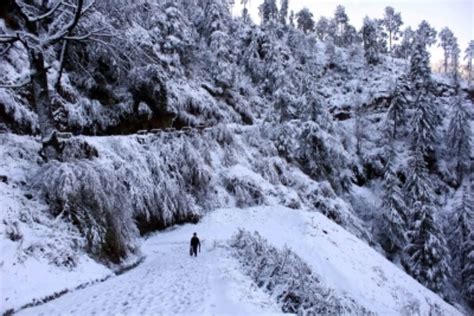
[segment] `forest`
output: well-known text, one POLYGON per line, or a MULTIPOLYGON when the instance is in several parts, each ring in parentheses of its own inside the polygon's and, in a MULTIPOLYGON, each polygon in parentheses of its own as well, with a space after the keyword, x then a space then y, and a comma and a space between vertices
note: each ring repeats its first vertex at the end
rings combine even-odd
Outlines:
MULTIPOLYGON (((474 106, 474 40, 461 52, 456 35, 447 27, 437 30, 424 20, 415 28, 403 25, 403 15, 390 5, 377 17, 366 17, 360 30, 353 27, 344 7, 339 5, 332 16, 316 18, 317 7, 290 11, 291 0, 263 0, 259 7, 260 21, 253 21, 243 0, 243 11, 235 17, 230 0, 45 0, 4 0, 0 9, 0 233, 3 248, 1 273, 35 256, 50 266, 74 271, 85 255, 108 267, 123 267, 138 261, 141 256, 141 239, 172 226, 198 222, 217 209, 281 205, 296 211, 319 212, 350 232, 449 303, 469 314, 474 304, 474 154, 472 137, 474 106), (428 48, 436 45, 444 50, 441 70, 434 72, 428 48)), ((243 238, 254 244, 261 237, 242 230, 231 242, 240 256, 245 256, 243 238)), ((294 265, 286 273, 307 265, 296 255, 287 250, 274 254, 276 261, 287 251, 294 265)), ((327 311, 342 311, 336 296, 323 307, 327 311)), ((285 312, 299 312, 291 303, 285 302, 285 312)), ((305 284, 319 283, 315 276, 305 276, 305 284)), ((284 274, 275 276, 277 284, 285 284, 284 274)), ((351 301, 353 309, 364 309, 351 301)))

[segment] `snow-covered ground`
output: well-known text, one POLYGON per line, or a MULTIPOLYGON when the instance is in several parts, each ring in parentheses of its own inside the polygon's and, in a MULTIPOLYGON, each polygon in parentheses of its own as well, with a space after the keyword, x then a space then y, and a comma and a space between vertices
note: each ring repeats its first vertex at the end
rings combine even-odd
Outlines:
POLYGON ((320 214, 281 207, 256 207, 245 209, 230 208, 218 210, 209 214, 197 225, 184 225, 153 235, 144 242, 142 249, 146 257, 145 262, 130 271, 101 283, 67 294, 46 304, 20 311, 19 315, 52 315, 133 314, 150 315, 189 314, 220 315, 224 314, 245 315, 279 314, 279 308, 271 298, 243 274, 238 262, 232 255, 232 250, 226 245, 229 238, 240 228, 257 231, 272 244, 279 248, 287 245, 309 264, 323 283, 341 294, 352 297, 360 304, 380 315, 461 315, 458 311, 392 264, 366 244, 320 214), (202 251, 196 259, 188 256, 188 241, 194 231, 202 238, 202 251))

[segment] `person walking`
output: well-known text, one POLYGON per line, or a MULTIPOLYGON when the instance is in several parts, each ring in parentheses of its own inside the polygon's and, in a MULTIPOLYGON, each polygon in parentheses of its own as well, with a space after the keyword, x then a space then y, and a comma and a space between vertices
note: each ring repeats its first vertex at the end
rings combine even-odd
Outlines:
POLYGON ((190 255, 193 256, 197 257, 197 252, 199 246, 199 253, 201 250, 201 246, 199 238, 197 237, 197 233, 193 233, 193 237, 191 238, 190 245, 190 255))

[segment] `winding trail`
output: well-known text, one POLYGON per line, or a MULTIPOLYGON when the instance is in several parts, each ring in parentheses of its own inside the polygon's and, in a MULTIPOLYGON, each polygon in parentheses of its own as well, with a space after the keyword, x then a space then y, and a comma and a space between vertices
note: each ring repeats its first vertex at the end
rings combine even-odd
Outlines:
POLYGON ((195 225, 183 225, 155 234, 144 241, 141 248, 146 258, 144 262, 130 271, 89 287, 66 294, 45 304, 19 311, 19 315, 240 315, 282 315, 274 299, 264 292, 247 276, 242 273, 241 265, 231 253, 226 243, 241 226, 250 231, 257 231, 274 246, 281 249, 287 245, 308 264, 324 285, 334 290, 337 295, 349 297, 379 315, 461 315, 458 311, 420 284, 365 243, 319 213, 294 210, 279 206, 263 206, 245 209, 222 209, 211 212, 195 225), (202 241, 202 252, 195 258, 189 256, 189 241, 193 232, 197 232, 202 241))
POLYGON ((217 247, 203 243, 202 251, 197 258, 188 256, 188 242, 162 242, 159 234, 146 241, 144 247, 147 257, 141 265, 123 274, 89 287, 69 293, 45 304, 20 311, 18 315, 186 315, 229 315, 268 314, 269 309, 278 314, 278 308, 270 298, 253 284, 250 279, 239 272, 238 263, 230 254, 226 247, 217 247))

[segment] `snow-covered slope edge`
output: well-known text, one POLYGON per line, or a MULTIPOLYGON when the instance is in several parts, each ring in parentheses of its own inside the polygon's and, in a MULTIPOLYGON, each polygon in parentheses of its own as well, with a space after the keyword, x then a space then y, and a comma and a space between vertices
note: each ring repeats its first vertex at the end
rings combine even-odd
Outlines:
POLYGON ((224 245, 240 227, 250 231, 255 230, 272 245, 278 248, 288 247, 309 264, 315 274, 324 285, 339 293, 353 298, 360 304, 380 315, 461 315, 461 313, 391 263, 363 242, 319 213, 295 210, 279 206, 260 206, 246 209, 231 208, 218 210, 207 215, 196 225, 187 224, 152 236, 144 242, 143 251, 147 256, 146 261, 132 271, 95 286, 66 295, 44 305, 24 310, 19 314, 36 315, 42 313, 50 315, 62 314, 122 313, 140 312, 143 316, 155 313, 244 314, 253 313, 264 314, 275 313, 275 303, 266 295, 253 286, 248 278, 242 275, 243 270, 231 256, 231 249, 224 245), (189 237, 196 230, 203 241, 203 250, 198 258, 189 258, 187 251, 189 237), (226 302, 226 309, 221 302, 226 302))
POLYGON ((28 184, 29 176, 38 172, 39 166, 37 153, 40 147, 39 143, 34 138, 11 135, 0 135, 0 176, 0 310, 0 314, 19 307, 74 288, 80 285, 105 278, 113 274, 111 270, 89 258, 81 249, 84 241, 73 225, 64 221, 55 219, 49 215, 48 206, 40 199, 28 184))

